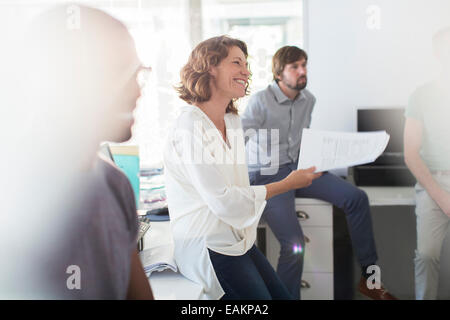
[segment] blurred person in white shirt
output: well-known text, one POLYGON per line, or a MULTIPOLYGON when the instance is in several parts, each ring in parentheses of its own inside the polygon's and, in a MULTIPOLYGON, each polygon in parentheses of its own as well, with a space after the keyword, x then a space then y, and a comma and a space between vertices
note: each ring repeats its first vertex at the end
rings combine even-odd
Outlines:
POLYGON ((441 250, 450 222, 450 131, 449 127, 450 111, 450 26, 438 31, 433 37, 433 45, 434 53, 440 64, 441 70, 439 77, 420 86, 413 93, 405 110, 404 149, 406 164, 417 180, 416 189, 417 247, 415 254, 415 282, 416 300, 437 300, 439 280, 441 250))

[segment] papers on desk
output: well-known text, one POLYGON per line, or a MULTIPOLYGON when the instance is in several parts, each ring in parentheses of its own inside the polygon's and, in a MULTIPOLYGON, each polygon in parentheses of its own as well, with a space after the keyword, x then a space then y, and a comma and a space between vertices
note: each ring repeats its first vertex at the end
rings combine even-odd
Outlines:
POLYGON ((167 269, 171 269, 172 271, 177 272, 178 270, 174 259, 173 252, 173 244, 166 244, 144 250, 139 253, 141 261, 143 265, 145 272, 148 278, 154 270, 159 272, 167 269))
POLYGON ((370 163, 376 160, 384 151, 389 141, 390 136, 385 131, 363 132, 354 133, 352 132, 345 132, 323 131, 308 129, 303 129, 299 160, 298 169, 305 169, 316 165, 316 172, 320 172, 363 164, 370 163))

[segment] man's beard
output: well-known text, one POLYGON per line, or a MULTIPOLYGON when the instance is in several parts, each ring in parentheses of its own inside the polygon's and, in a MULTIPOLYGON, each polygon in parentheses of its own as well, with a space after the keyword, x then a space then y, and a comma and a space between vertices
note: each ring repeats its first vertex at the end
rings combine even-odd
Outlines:
POLYGON ((291 83, 286 82, 282 80, 287 87, 293 90, 300 91, 304 89, 306 87, 307 83, 307 77, 305 76, 303 76, 296 80, 295 86, 291 83), (297 81, 304 77, 305 81, 303 84, 301 84, 297 83, 299 82, 297 81))

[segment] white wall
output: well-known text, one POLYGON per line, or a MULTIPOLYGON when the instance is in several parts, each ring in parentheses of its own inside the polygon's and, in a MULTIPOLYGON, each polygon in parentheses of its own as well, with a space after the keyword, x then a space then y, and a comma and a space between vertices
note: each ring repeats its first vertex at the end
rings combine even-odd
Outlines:
POLYGON ((341 130, 351 131, 356 130, 356 107, 382 107, 405 106, 414 88, 434 77, 438 70, 438 65, 432 54, 431 37, 439 29, 450 24, 450 0, 306 0, 307 19, 306 33, 309 58, 309 89, 317 96, 317 102, 313 117, 312 127, 318 129, 341 130), (371 4, 380 7, 380 29, 368 29, 367 22, 374 16, 366 11, 371 4))

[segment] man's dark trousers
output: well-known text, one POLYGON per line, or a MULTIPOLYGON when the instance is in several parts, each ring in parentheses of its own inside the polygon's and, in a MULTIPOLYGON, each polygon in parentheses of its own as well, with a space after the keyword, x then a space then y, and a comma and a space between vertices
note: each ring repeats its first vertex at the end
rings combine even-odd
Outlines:
MULTIPOLYGON (((345 212, 353 248, 361 266, 368 266, 374 264, 377 258, 368 198, 364 191, 359 189, 350 183, 330 173, 325 173, 313 182, 309 187, 293 190, 269 199, 264 212, 263 217, 280 243, 281 249, 277 269, 277 273, 295 298, 300 300, 300 289, 305 245, 304 236, 295 211, 295 197, 319 199, 328 202, 341 209, 345 212), (299 246, 304 249, 300 253, 293 249, 299 246)), ((250 182, 253 185, 262 185, 281 180, 287 176, 293 170, 297 169, 297 162, 280 166, 276 174, 264 175, 259 171, 249 172, 250 182)))

